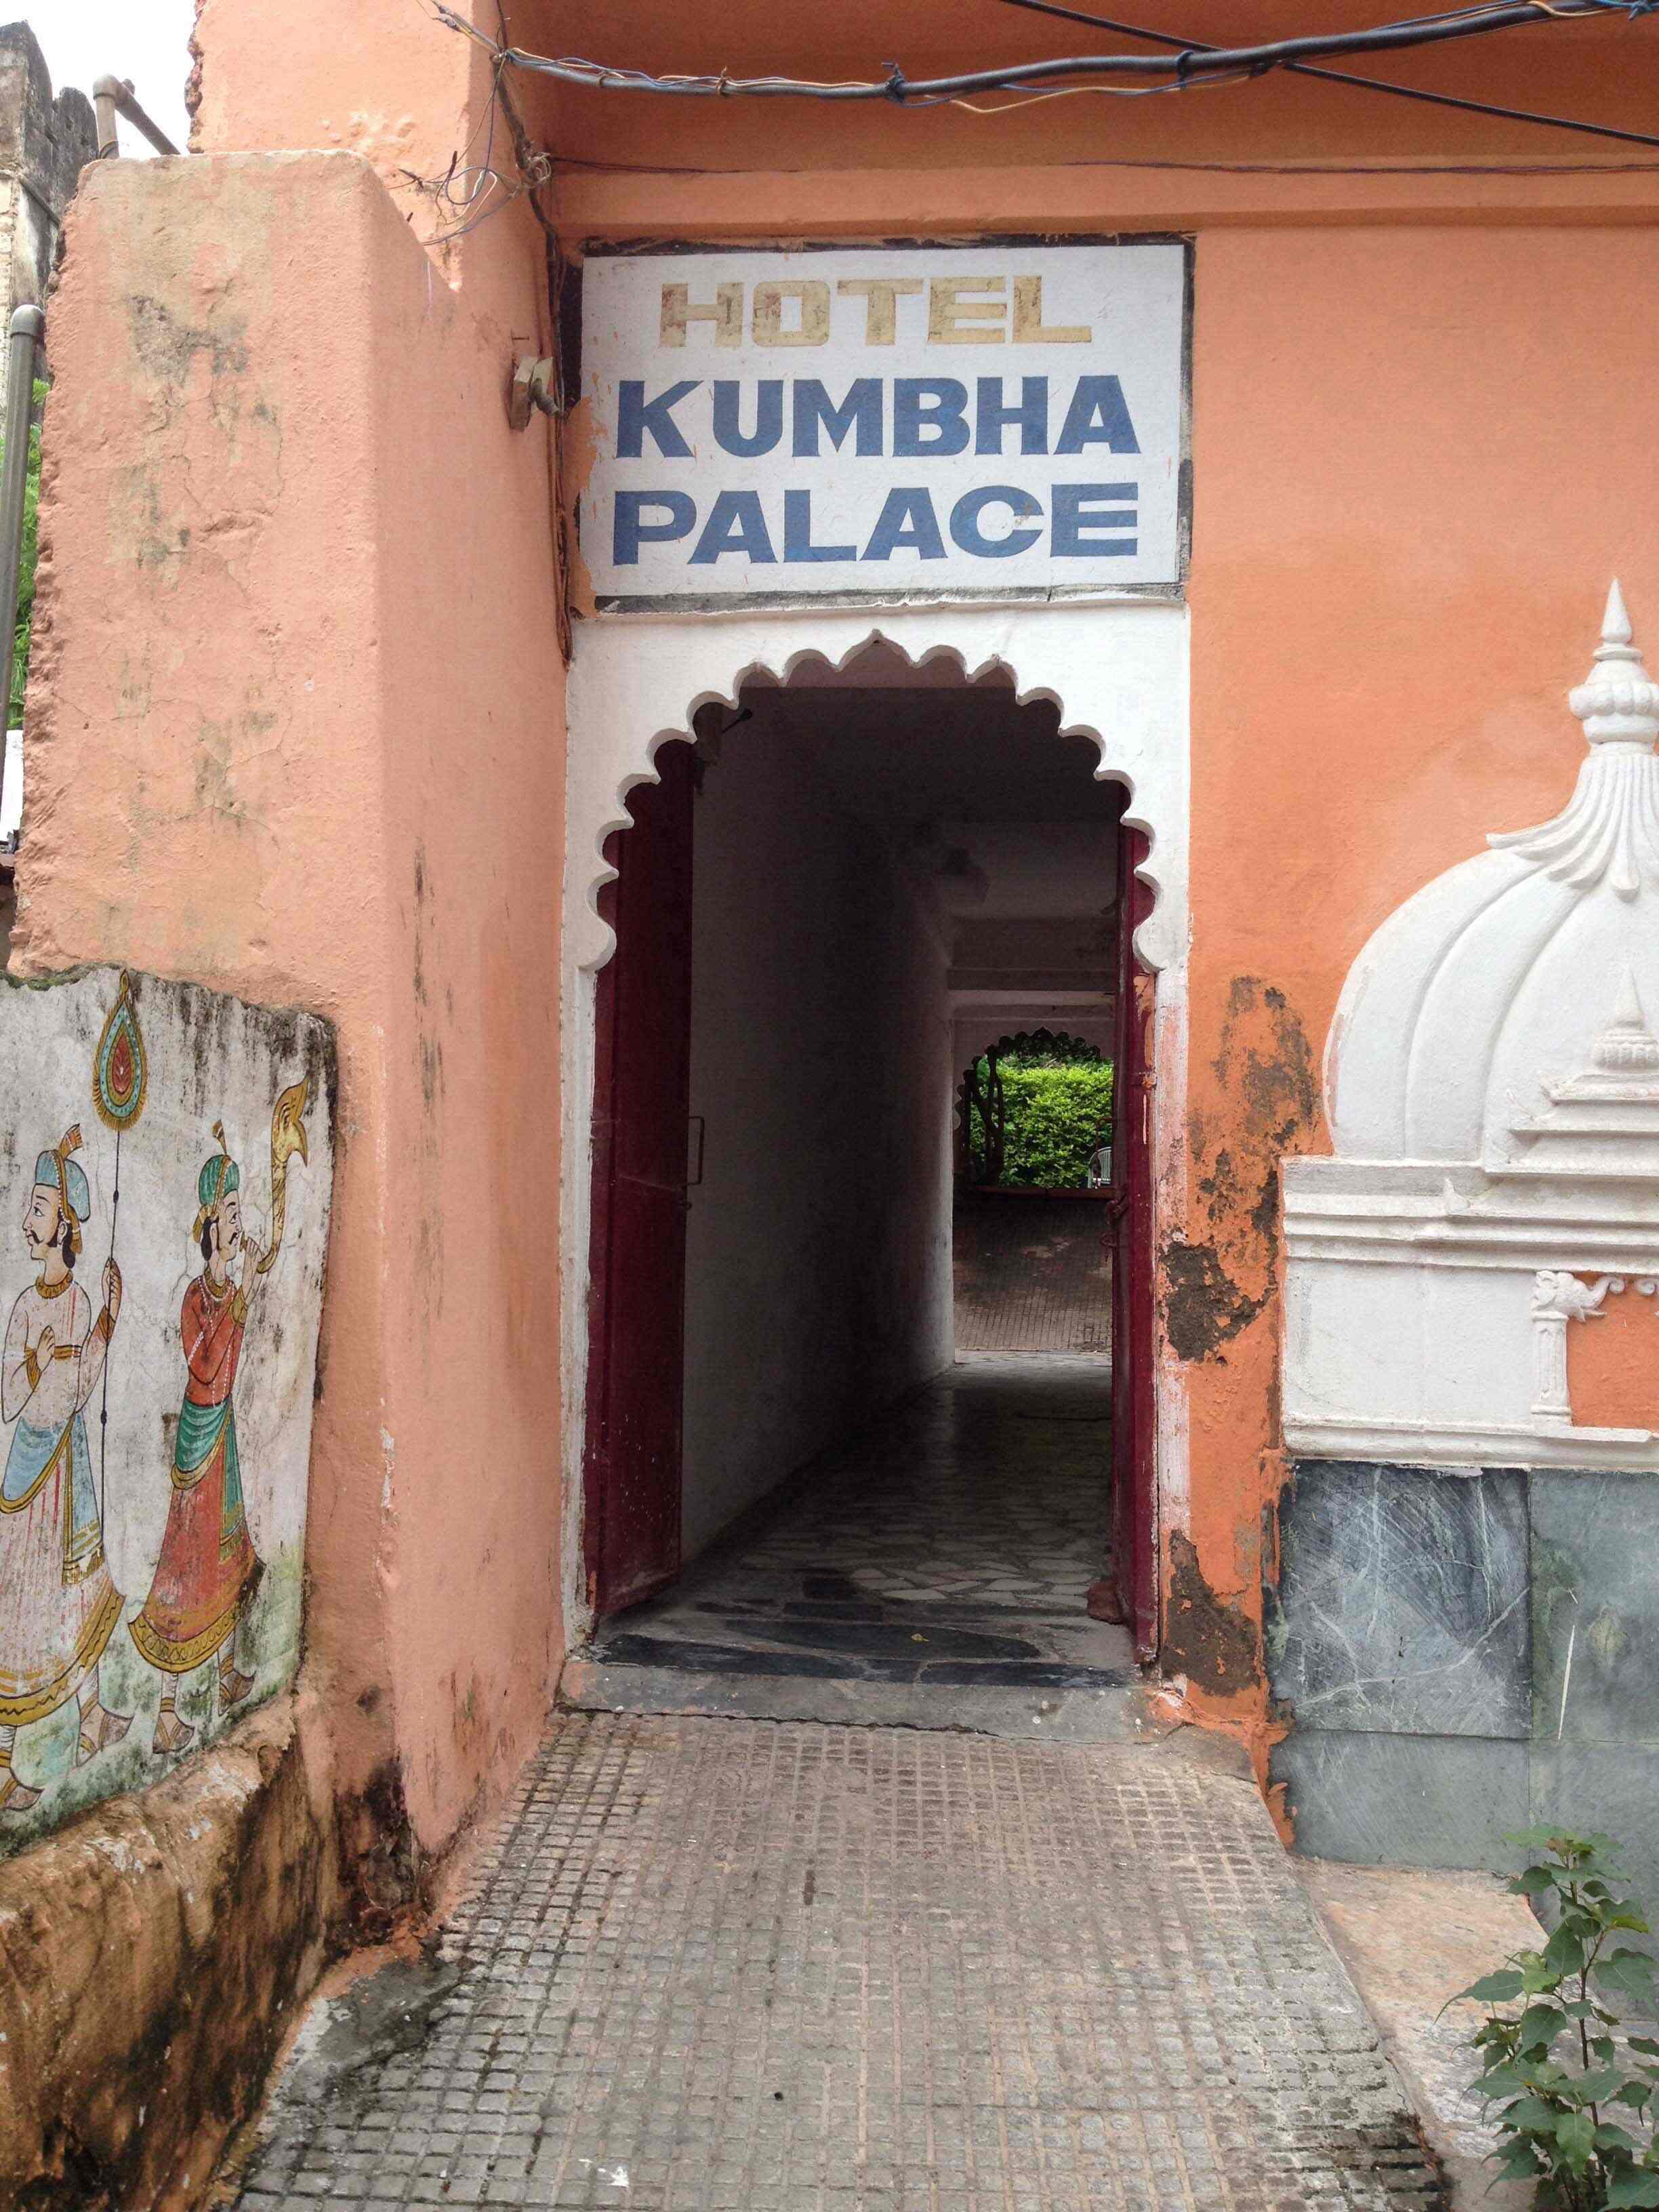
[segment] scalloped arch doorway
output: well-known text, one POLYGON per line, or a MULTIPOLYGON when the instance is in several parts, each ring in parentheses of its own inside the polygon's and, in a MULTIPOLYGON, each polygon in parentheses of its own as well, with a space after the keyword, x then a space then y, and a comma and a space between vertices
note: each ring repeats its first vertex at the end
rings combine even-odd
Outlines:
POLYGON ((1144 1657, 1156 1648, 1159 1498, 1179 1511, 1186 1487, 1178 1376, 1159 1360, 1151 1303, 1156 1190, 1178 1197, 1186 1024, 1187 623, 1183 608, 1139 605, 1014 611, 959 609, 588 625, 572 669, 562 974, 565 1589, 573 1642, 678 1572, 682 1511, 691 1551, 754 1509, 763 1489, 819 1455, 850 1422, 913 1390, 939 1360, 939 1281, 947 1301, 955 1017, 974 1019, 973 993, 1052 1026, 1056 1006, 1121 1001, 1120 1056, 1145 1068, 1123 1126, 1136 1163, 1120 1218, 1136 1247, 1118 1270, 1139 1318, 1117 1335, 1133 1347, 1136 1389, 1114 1387, 1120 1503, 1116 1583, 1144 1657), (1121 978, 1065 972, 1088 948, 1067 874, 1100 895, 1102 837, 1109 840, 1106 896, 1129 913, 1121 978), (864 1147, 843 1147, 831 1093, 854 1051, 873 1053, 871 1093, 893 1109, 864 1147), (992 929, 973 916, 977 878, 1021 885, 992 929), (677 1250, 674 1220, 690 1182, 691 1230, 677 1250), (687 1376, 684 1492, 679 1492, 680 1396, 687 1376), (701 982, 691 989, 694 880, 701 982))

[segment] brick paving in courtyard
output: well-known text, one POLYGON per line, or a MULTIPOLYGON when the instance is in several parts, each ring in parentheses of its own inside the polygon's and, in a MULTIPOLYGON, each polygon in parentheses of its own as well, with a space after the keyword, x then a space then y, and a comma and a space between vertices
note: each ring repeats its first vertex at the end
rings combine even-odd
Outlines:
POLYGON ((1440 2203, 1439 2191, 1400 2084, 1250 1783, 1218 1764, 1188 1730, 1146 1747, 1008 1741, 962 1733, 605 1713, 560 1716, 486 1844, 430 1964, 395 1966, 313 2012, 231 2201, 253 2212, 459 2204, 634 2208, 635 2212, 1304 2212, 1440 2203))
POLYGON ((959 1354, 1043 1352, 1103 1355, 1110 1352, 1111 1267, 1104 1241, 1110 1224, 1104 1203, 1097 1198, 969 1192, 958 1194, 954 1209, 953 1256, 956 1349, 959 1354))

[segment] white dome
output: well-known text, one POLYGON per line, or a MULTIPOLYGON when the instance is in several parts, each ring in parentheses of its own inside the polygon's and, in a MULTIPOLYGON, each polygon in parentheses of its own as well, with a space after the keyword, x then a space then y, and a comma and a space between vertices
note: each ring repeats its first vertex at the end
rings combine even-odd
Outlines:
POLYGON ((1370 939, 1347 977, 1327 1048, 1325 1092, 1337 1154, 1348 1158, 1475 1163, 1498 1168, 1528 1153, 1528 1129, 1550 1105, 1550 1091, 1595 1065, 1603 1031, 1630 1018, 1632 988, 1639 1007, 1659 1011, 1659 931, 1654 927, 1659 883, 1659 688, 1649 680, 1615 583, 1590 678, 1570 696, 1591 747, 1568 807, 1549 824, 1490 840, 1493 849, 1446 872, 1395 911, 1370 939))

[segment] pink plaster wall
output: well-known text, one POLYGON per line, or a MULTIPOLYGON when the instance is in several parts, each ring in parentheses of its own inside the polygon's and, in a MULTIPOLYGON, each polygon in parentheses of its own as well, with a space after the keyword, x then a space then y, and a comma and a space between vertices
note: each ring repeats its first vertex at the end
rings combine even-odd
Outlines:
POLYGON ((312 1476, 307 1667, 335 1732, 343 1798, 400 1779, 421 1846, 433 1851, 506 1782, 538 1731, 561 1641, 557 1616, 556 902, 562 807, 562 672, 556 642, 546 427, 507 428, 507 340, 441 279, 365 161, 345 153, 110 164, 88 173, 70 219, 66 270, 52 305, 55 381, 48 445, 15 969, 117 960, 332 1017, 342 1052, 340 1147, 312 1476))
MULTIPOLYGON (((434 264, 484 324, 527 339, 539 326, 538 303, 544 289, 542 232, 524 198, 508 202, 498 187, 465 208, 455 204, 481 181, 477 173, 491 166, 510 185, 518 182, 507 122, 498 101, 491 113, 489 62, 486 51, 412 0, 290 0, 281 9, 279 44, 270 11, 239 0, 198 0, 194 149, 210 152, 335 149, 356 152, 373 167, 415 235, 433 246, 434 264), (454 164, 459 171, 447 201, 433 187, 454 164)), ((453 11, 495 36, 501 21, 494 0, 458 0, 453 11)), ((511 93, 528 124, 541 106, 536 81, 519 80, 511 93)), ((551 184, 541 191, 544 206, 556 204, 551 184)))

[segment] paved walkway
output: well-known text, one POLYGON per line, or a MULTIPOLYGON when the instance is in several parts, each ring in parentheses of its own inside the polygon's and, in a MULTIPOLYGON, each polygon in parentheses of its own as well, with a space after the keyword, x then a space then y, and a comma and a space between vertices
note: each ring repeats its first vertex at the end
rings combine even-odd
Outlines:
POLYGON ((605 1714, 557 1717, 428 1966, 392 1969, 313 2015, 236 2203, 264 2212, 453 2204, 634 2208, 634 2212, 1327 2212, 1439 2202, 1401 2090, 1250 1784, 1207 1763, 1188 1732, 1146 1746, 1024 1744, 963 1734, 605 1714))

